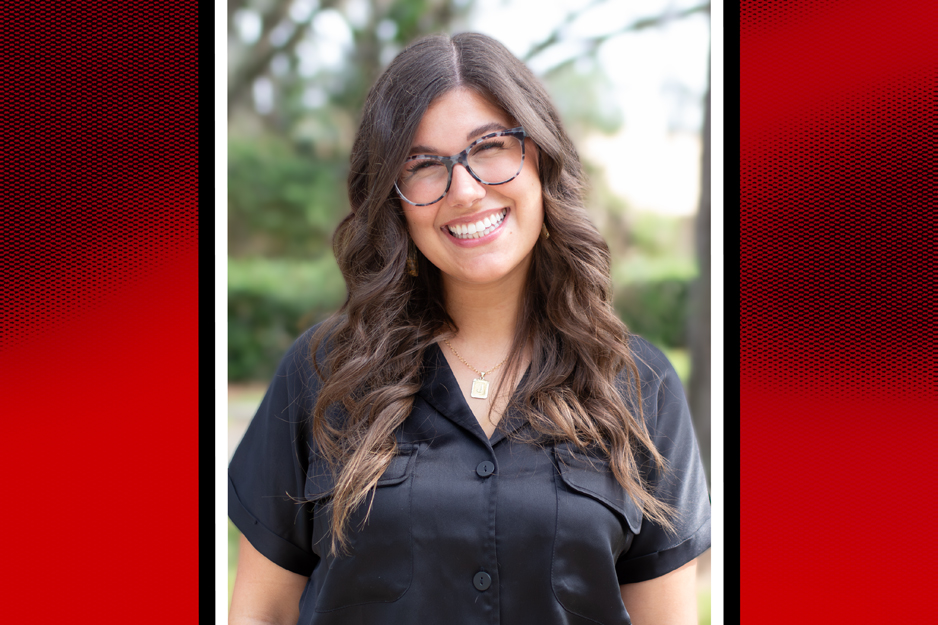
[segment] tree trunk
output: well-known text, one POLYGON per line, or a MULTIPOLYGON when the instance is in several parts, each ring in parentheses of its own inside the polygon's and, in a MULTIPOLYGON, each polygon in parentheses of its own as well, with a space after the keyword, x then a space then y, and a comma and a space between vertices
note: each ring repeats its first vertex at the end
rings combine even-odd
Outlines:
POLYGON ((708 67, 707 86, 704 102, 704 118, 702 134, 701 176, 699 202, 695 225, 696 254, 699 266, 699 276, 692 286, 689 321, 690 372, 688 399, 700 447, 709 485, 710 481, 711 435, 710 419, 711 383, 710 288, 711 284, 710 241, 711 212, 710 191, 710 72, 708 67))

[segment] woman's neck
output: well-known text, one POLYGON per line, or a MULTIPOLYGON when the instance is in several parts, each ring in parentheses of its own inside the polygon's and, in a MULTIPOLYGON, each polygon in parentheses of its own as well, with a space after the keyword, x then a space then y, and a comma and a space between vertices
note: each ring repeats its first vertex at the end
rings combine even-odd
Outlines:
POLYGON ((447 311, 459 329, 457 336, 451 339, 466 359, 472 362, 471 357, 479 361, 478 366, 491 366, 507 355, 511 347, 523 305, 526 272, 519 272, 496 283, 483 285, 467 284, 444 279, 444 294, 447 311), (492 362, 487 361, 498 358, 492 362))

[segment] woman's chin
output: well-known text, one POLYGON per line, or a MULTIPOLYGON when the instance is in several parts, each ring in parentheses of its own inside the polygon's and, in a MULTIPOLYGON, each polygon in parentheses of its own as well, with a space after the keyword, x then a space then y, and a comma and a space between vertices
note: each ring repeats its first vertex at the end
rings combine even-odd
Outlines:
POLYGON ((523 280, 527 273, 527 268, 530 263, 530 255, 518 263, 506 263, 484 262, 478 262, 451 272, 443 271, 444 282, 449 282, 454 285, 477 286, 484 286, 505 284, 519 278, 523 280))

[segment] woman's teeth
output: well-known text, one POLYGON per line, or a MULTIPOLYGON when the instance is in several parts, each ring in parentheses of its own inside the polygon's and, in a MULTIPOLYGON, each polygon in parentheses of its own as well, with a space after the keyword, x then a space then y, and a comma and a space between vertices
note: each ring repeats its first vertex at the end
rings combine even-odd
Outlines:
POLYGON ((507 209, 504 209, 496 214, 474 223, 452 226, 448 226, 449 232, 458 239, 473 239, 480 238, 489 234, 497 228, 507 214, 507 209))

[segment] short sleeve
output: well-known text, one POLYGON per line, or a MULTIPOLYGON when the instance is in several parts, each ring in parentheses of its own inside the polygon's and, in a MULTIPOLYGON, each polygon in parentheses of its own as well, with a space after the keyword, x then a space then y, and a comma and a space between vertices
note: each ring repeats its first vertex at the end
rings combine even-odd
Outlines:
POLYGON ((309 343, 312 333, 311 329, 298 339, 285 355, 257 411, 232 457, 228 471, 228 516, 255 548, 266 557, 283 568, 304 576, 310 576, 318 559, 312 548, 312 511, 310 505, 299 501, 303 496, 312 443, 307 424, 319 386, 310 361, 309 343))
POLYGON ((622 554, 616 564, 617 577, 620 584, 634 583, 653 579, 677 569, 694 559, 711 546, 711 508, 704 469, 689 410, 681 383, 673 367, 661 351, 642 339, 634 338, 633 347, 640 373, 644 415, 652 440, 668 463, 668 472, 660 474, 650 460, 646 460, 644 468, 657 498, 673 507, 676 514, 672 519, 675 531, 671 532, 645 518, 627 551, 622 554))

